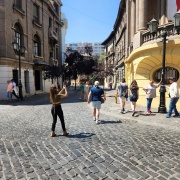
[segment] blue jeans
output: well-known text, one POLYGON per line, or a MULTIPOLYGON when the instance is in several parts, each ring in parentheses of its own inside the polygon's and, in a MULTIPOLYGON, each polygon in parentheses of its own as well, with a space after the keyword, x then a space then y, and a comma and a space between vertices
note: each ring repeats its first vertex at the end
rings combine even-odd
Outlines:
POLYGON ((147 111, 151 109, 151 105, 153 98, 147 98, 147 111))
POLYGON ((7 96, 9 101, 12 101, 12 92, 7 92, 7 96))
POLYGON ((172 112, 173 110, 176 116, 177 115, 178 117, 179 114, 176 108, 176 103, 178 102, 179 98, 172 98, 170 99, 169 108, 167 114, 167 116, 171 116, 172 112))

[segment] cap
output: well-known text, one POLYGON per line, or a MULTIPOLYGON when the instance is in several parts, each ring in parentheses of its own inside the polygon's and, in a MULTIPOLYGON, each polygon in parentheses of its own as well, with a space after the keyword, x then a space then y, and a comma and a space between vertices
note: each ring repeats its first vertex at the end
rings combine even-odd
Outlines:
POLYGON ((95 81, 94 85, 96 86, 99 85, 99 81, 95 81))
POLYGON ((170 80, 174 80, 176 78, 172 77, 167 78, 170 80))

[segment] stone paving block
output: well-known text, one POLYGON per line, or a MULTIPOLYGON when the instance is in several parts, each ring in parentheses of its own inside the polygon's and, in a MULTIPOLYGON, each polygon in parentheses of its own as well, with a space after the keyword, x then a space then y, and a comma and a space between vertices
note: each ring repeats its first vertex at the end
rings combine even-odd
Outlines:
POLYGON ((50 111, 51 107, 48 96, 43 96, 43 99, 37 98, 27 102, 25 101, 15 106, 6 106, 3 110, 0 108, 0 175, 3 174, 7 175, 10 171, 14 176, 14 180, 19 172, 24 174, 23 180, 36 179, 40 180, 54 178, 58 176, 62 179, 93 179, 93 174, 100 179, 137 180, 148 180, 160 178, 164 178, 168 179, 173 178, 180 179, 178 172, 180 168, 179 152, 179 131, 155 126, 155 125, 139 123, 139 119, 146 118, 143 120, 152 123, 160 120, 164 124, 173 122, 173 120, 166 122, 163 120, 155 119, 160 116, 147 117, 139 116, 136 123, 132 123, 133 120, 127 118, 129 113, 122 115, 117 111, 119 118, 111 116, 111 111, 108 115, 103 113, 103 105, 101 116, 103 123, 97 127, 92 119, 92 112, 85 102, 80 102, 75 94, 75 95, 63 100, 62 107, 64 111, 65 121, 67 128, 70 133, 70 137, 65 137, 61 136, 62 130, 59 120, 56 127, 57 137, 52 139, 49 135, 52 119, 50 111), (11 118, 7 118, 7 114, 13 111, 11 118), (27 177, 31 173, 37 176, 27 177), (29 174, 26 173, 27 169, 30 169, 29 174), (117 122, 120 118, 122 123, 117 122), (22 109, 19 115, 19 109, 22 109))

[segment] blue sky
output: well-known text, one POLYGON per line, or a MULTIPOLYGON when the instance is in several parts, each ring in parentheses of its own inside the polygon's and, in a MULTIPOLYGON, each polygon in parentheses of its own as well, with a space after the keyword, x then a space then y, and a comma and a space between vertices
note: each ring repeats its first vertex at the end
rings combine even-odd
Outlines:
POLYGON ((113 29, 114 24, 117 16, 120 0, 61 0, 63 4, 61 8, 61 10, 65 15, 68 20, 68 27, 66 37, 66 43, 79 42, 103 42, 109 35, 113 29))

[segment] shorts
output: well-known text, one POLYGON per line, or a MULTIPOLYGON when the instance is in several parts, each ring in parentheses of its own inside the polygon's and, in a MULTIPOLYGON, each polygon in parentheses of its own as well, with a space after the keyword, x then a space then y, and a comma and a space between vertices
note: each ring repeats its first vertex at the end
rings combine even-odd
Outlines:
POLYGON ((126 101, 126 98, 122 96, 123 97, 119 97, 120 104, 121 103, 126 101))
POLYGON ((101 101, 92 101, 92 104, 93 108, 98 109, 102 108, 101 107, 101 101))
POLYGON ((130 96, 129 100, 130 98, 130 102, 137 102, 137 98, 135 99, 131 98, 134 96, 130 96))

